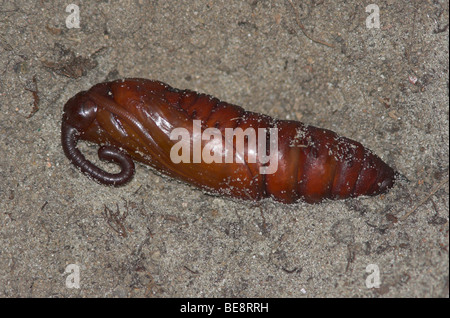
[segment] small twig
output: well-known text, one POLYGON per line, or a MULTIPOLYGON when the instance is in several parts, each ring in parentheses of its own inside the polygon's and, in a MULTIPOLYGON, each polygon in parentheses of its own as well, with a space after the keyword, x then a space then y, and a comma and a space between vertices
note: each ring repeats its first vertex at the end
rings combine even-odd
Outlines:
MULTIPOLYGON (((413 40, 409 40, 408 44, 405 49, 405 54, 407 58, 409 65, 411 62, 411 58, 410 60, 411 55, 412 45, 413 40)), ((416 21, 416 11, 417 11, 413 3, 414 11, 412 21, 413 21, 412 32, 411 31, 412 37, 414 37, 416 21)), ((409 38, 411 38, 410 36, 409 38)))
POLYGON ((285 267, 281 267, 282 270, 287 273, 290 274, 297 272, 299 269, 298 267, 295 267, 291 270, 286 269, 285 267))
POLYGON ((263 223, 262 224, 262 228, 263 232, 266 232, 267 230, 267 225, 263 210, 261 206, 258 206, 263 223))
POLYGON ((449 178, 447 176, 447 178, 437 185, 435 189, 433 190, 423 199, 412 209, 410 211, 400 218, 399 219, 400 221, 404 221, 407 218, 413 213, 422 205, 428 200, 445 184, 449 182, 449 178))
POLYGON ((105 205, 102 214, 106 220, 108 225, 117 233, 122 237, 126 238, 128 236, 127 233, 126 229, 123 223, 127 217, 129 212, 128 209, 128 203, 125 199, 125 212, 121 215, 118 203, 116 203, 116 212, 114 212, 105 205))
POLYGON ((40 101, 38 93, 38 89, 37 85, 36 76, 33 76, 32 82, 33 81, 35 87, 32 91, 32 89, 25 88, 25 90, 30 91, 33 95, 33 107, 29 115, 26 116, 27 119, 31 118, 39 109, 39 101, 40 101))
POLYGON ((199 274, 201 274, 197 271, 195 271, 184 265, 183 268, 190 272, 190 273, 198 275, 199 274))
POLYGON ((436 34, 444 32, 449 28, 449 23, 448 23, 443 27, 439 27, 439 23, 438 25, 436 21, 437 27, 435 30, 433 30, 434 35, 435 34, 436 34))
POLYGON ((138 189, 132 194, 135 195, 136 195, 142 187, 142 185, 140 185, 138 189))
POLYGON ((42 212, 47 205, 48 203, 48 201, 44 201, 46 202, 42 205, 41 210, 42 212))
POLYGON ((329 47, 334 48, 335 46, 324 41, 319 39, 314 38, 308 34, 306 29, 300 20, 298 11, 296 7, 294 5, 292 1, 293 0, 288 0, 293 9, 295 13, 296 21, 297 24, 300 28, 305 36, 312 41, 329 47))

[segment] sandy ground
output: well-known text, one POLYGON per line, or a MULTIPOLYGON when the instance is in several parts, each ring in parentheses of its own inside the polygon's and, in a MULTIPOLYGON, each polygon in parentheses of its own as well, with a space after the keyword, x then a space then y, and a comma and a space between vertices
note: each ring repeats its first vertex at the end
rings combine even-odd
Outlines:
MULTIPOLYGON (((80 28, 67 28, 66 1, 0 1, 0 297, 404 297, 449 297, 449 183, 449 51, 449 0, 423 1, 306 1, 288 0, 204 1, 74 1, 79 5, 80 28), (71 96, 100 82, 125 77, 141 77, 161 80, 173 86, 208 93, 223 100, 282 119, 296 119, 312 125, 327 128, 363 143, 410 180, 398 183, 387 195, 310 205, 303 203, 285 205, 269 200, 256 204, 211 196, 182 183, 158 175, 140 164, 133 182, 117 190, 92 182, 70 165, 60 146, 61 108, 71 96), (366 6, 373 3, 379 6, 380 28, 366 28, 366 6), (117 204, 121 213, 129 212, 116 222, 102 214, 107 208, 115 212, 117 204), (380 285, 375 289, 376 276, 378 272, 380 285)), ((97 146, 82 144, 82 150, 94 159, 97 146)))

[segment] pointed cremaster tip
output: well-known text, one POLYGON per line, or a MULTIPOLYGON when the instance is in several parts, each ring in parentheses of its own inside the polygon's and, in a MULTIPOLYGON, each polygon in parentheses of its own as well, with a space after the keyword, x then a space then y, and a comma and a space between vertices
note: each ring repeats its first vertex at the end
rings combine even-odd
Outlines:
POLYGON ((404 175, 397 171, 395 171, 394 180, 397 181, 408 183, 411 181, 404 175))

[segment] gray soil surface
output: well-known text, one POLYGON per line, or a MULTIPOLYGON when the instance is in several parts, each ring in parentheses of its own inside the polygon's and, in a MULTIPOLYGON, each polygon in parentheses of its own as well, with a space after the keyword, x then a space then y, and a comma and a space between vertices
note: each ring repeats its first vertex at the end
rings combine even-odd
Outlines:
MULTIPOLYGON (((0 297, 448 297, 449 293, 449 75, 449 0, 421 1, 317 1, 282 0, 202 1, 124 1, 79 1, 80 28, 67 28, 67 1, 0 1, 0 297), (410 180, 399 182, 385 195, 310 205, 305 203, 286 205, 269 200, 255 203, 208 195, 193 187, 158 174, 139 163, 132 183, 120 188, 105 187, 87 178, 71 165, 61 150, 60 133, 62 107, 71 96, 100 82, 127 77, 157 79, 178 88, 204 92, 234 104, 281 119, 292 119, 332 130, 362 143, 410 180), (380 28, 367 28, 368 4, 379 6, 380 28), (70 284, 77 273, 70 268, 79 269, 79 289, 70 284), (380 286, 367 285, 375 280, 378 268, 380 286), (115 218, 116 204, 122 216, 115 218)), ((95 158, 97 146, 84 143, 80 146, 89 158, 95 158)))

